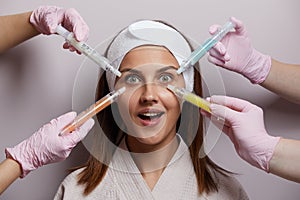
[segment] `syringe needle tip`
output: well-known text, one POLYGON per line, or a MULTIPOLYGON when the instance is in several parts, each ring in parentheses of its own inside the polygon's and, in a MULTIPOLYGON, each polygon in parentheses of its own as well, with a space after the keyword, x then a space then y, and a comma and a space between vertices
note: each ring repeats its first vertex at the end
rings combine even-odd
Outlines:
POLYGON ((181 66, 176 72, 178 73, 176 74, 181 74, 184 70, 183 66, 182 68, 181 66))
POLYGON ((168 84, 167 87, 169 90, 174 91, 175 91, 175 86, 168 84))
POLYGON ((121 77, 121 72, 116 70, 115 73, 118 77, 121 77))

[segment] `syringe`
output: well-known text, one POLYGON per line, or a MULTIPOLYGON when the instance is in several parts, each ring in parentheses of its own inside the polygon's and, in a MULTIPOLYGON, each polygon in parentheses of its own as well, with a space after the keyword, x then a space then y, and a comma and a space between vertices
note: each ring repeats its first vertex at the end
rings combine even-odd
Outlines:
POLYGON ((210 103, 204 99, 193 93, 186 90, 186 89, 178 87, 172 85, 168 85, 167 88, 172 91, 175 95, 181 99, 182 99, 197 106, 210 113, 211 113, 211 111, 209 107, 210 105, 210 103))
POLYGON ((66 126, 59 134, 59 136, 68 134, 75 130, 78 126, 79 127, 89 119, 96 115, 98 113, 111 104, 116 101, 117 97, 121 95, 125 90, 125 87, 123 87, 119 89, 119 90, 111 92, 99 100, 95 103, 90 106, 84 111, 79 114, 73 121, 73 122, 66 126))
POLYGON ((60 25, 58 25, 56 29, 56 32, 60 35, 66 39, 66 41, 76 48, 79 51, 95 62, 98 65, 107 71, 107 70, 113 73, 119 77, 121 76, 121 75, 120 71, 116 69, 110 64, 108 59, 103 56, 102 56, 94 49, 90 47, 90 46, 83 42, 79 42, 74 38, 74 34, 71 32, 70 32, 60 25))
POLYGON ((194 65, 219 41, 231 30, 236 26, 230 21, 228 21, 222 28, 215 33, 212 37, 208 39, 201 45, 195 50, 194 50, 188 58, 184 60, 177 71, 178 74, 182 73, 184 71, 189 67, 193 66, 194 65))
MULTIPOLYGON (((177 87, 172 85, 168 85, 167 88, 173 92, 176 96, 200 108, 201 108, 207 112, 211 113, 214 116, 211 111, 210 108, 210 102, 209 102, 206 100, 191 92, 190 92, 183 88, 177 87)), ((218 122, 228 127, 230 127, 224 118, 216 116, 215 116, 218 122)))

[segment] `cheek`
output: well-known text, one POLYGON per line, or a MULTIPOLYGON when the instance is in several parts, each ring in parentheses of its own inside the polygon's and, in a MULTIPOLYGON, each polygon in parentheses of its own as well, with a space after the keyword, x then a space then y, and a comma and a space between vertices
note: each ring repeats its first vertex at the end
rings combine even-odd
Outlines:
POLYGON ((170 91, 167 89, 163 88, 159 94, 160 99, 164 105, 167 109, 174 109, 179 111, 177 112, 180 112, 180 108, 182 103, 180 102, 179 101, 177 97, 170 91))
POLYGON ((129 112, 134 109, 135 105, 137 105, 138 101, 138 96, 135 91, 135 90, 126 89, 125 93, 122 94, 118 99, 118 108, 123 119, 124 116, 126 118, 130 116, 129 112))

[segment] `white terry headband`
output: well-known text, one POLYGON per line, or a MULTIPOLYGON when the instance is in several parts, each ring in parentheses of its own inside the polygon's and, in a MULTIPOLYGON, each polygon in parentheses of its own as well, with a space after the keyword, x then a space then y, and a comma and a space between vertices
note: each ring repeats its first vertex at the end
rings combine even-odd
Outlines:
MULTIPOLYGON (((131 50, 139 46, 146 45, 154 45, 163 46, 167 48, 173 55, 176 59, 180 66, 181 62, 191 54, 191 50, 189 45, 183 36, 179 32, 172 28, 162 23, 149 20, 142 20, 134 23, 130 25, 125 29, 119 33, 110 46, 107 53, 107 58, 111 61, 113 66, 118 70, 125 55, 131 50)), ((183 76, 185 83, 186 89, 191 92, 193 90, 194 78, 194 68, 192 67, 187 70, 183 72, 183 76)), ((108 82, 109 90, 113 92, 116 76, 110 73, 106 73, 106 77, 108 82)))

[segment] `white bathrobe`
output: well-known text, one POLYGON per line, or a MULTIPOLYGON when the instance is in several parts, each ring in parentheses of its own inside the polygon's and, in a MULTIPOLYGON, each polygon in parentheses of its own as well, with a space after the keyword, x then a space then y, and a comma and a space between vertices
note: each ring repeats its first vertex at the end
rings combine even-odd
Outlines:
POLYGON ((114 155, 109 168, 101 183, 87 196, 83 196, 84 186, 77 184, 77 175, 83 170, 80 169, 67 176, 60 186, 55 196, 55 200, 97 200, 101 199, 106 200, 118 199, 123 200, 179 200, 187 199, 190 200, 196 199, 223 200, 245 200, 249 198, 238 181, 234 177, 230 176, 227 177, 217 172, 213 172, 218 185, 218 192, 214 192, 207 194, 198 195, 197 184, 196 178, 188 148, 180 136, 180 142, 178 148, 168 165, 164 170, 158 181, 151 192, 150 189, 140 173, 130 154, 128 151, 117 149, 114 155))

